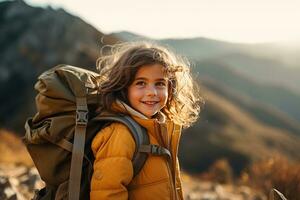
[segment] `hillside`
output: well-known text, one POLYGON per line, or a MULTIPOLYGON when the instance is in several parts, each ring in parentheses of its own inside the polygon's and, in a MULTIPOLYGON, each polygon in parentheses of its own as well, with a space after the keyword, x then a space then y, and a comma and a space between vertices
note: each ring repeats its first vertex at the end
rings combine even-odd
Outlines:
POLYGON ((300 125, 300 109, 299 105, 300 99, 300 93, 297 93, 282 86, 275 85, 259 82, 245 75, 244 73, 234 70, 231 66, 217 60, 206 60, 202 61, 195 61, 195 70, 197 73, 200 80, 209 78, 214 80, 221 87, 225 87, 229 90, 233 90, 240 95, 247 97, 261 104, 262 107, 265 107, 270 109, 274 109, 274 112, 282 112, 290 118, 293 118, 292 121, 297 121, 300 125))
POLYGON ((71 15, 62 9, 55 10, 50 7, 45 9, 32 7, 20 0, 14 1, 0 2, 0 84, 0 93, 6 95, 1 95, 0 100, 0 125, 15 130, 21 134, 23 130, 24 119, 35 112, 33 100, 35 93, 33 89, 34 82, 39 74, 49 68, 62 63, 78 66, 84 66, 95 71, 95 60, 99 55, 100 49, 103 45, 116 43, 117 39, 113 37, 106 36, 79 18, 71 15))
POLYGON ((29 155, 26 150, 25 145, 22 143, 21 138, 16 135, 12 132, 4 129, 0 129, 0 153, 1 151, 0 163, 13 164, 19 164, 17 163, 23 164, 27 166, 33 166, 33 163, 29 155))
POLYGON ((157 40, 145 37, 132 33, 125 31, 121 32, 117 32, 110 35, 115 36, 121 38, 126 41, 136 41, 141 39, 146 40, 155 41, 170 47, 174 49, 178 53, 187 56, 192 59, 207 59, 216 57, 233 52, 239 51, 243 46, 242 44, 237 44, 219 41, 206 38, 197 38, 175 39, 177 38, 171 39, 167 39, 157 40))
POLYGON ((180 157, 182 160, 182 167, 185 169, 195 173, 207 169, 216 159, 226 158, 234 169, 237 174, 252 162, 277 155, 281 155, 289 157, 290 159, 299 161, 300 157, 299 153, 300 149, 300 137, 297 135, 293 135, 289 132, 285 130, 266 125, 258 121, 248 113, 240 109, 236 104, 229 101, 217 94, 209 90, 202 86, 202 93, 206 100, 206 104, 198 123, 185 131, 182 138, 182 142, 180 148, 180 157))
POLYGON ((258 82, 268 84, 272 84, 277 86, 286 87, 291 90, 300 94, 300 87, 299 89, 300 81, 300 67, 292 67, 296 64, 287 64, 283 57, 282 60, 270 57, 255 54, 247 53, 235 52, 233 53, 229 53, 225 55, 219 57, 214 60, 218 62, 229 66, 234 69, 248 76, 252 79, 258 82))
POLYGON ((259 121, 268 125, 287 130, 294 134, 299 135, 300 131, 300 124, 295 120, 290 117, 286 114, 275 109, 273 107, 264 105, 259 102, 252 99, 247 96, 242 94, 238 91, 236 91, 230 87, 226 86, 225 84, 221 84, 215 79, 203 76, 201 79, 201 83, 208 88, 221 96, 248 113, 253 117, 259 121))

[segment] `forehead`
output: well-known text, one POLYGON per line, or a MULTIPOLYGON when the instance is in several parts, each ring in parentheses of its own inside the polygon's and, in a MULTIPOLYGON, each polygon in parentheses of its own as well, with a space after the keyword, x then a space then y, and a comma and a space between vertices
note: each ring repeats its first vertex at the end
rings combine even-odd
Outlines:
POLYGON ((139 78, 154 79, 166 79, 165 67, 163 65, 159 64, 152 64, 150 65, 144 65, 139 68, 135 76, 135 79, 139 78))

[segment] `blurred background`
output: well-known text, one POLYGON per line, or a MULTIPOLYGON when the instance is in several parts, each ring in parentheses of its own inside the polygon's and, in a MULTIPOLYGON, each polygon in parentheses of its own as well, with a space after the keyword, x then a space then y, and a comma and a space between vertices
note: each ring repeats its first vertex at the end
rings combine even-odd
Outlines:
MULTIPOLYGON (((8 171, 16 169, 12 166, 23 166, 24 174, 30 174, 33 165, 20 139, 24 132, 24 121, 36 112, 34 98, 36 94, 33 87, 38 75, 47 69, 61 63, 83 67, 95 71, 95 62, 100 53, 101 47, 124 41, 134 41, 145 40, 157 42, 188 58, 191 63, 193 73, 200 85, 201 94, 206 101, 197 124, 185 130, 181 140, 179 154, 187 199, 212 199, 222 199, 224 195, 235 195, 228 199, 265 199, 273 186, 290 199, 299 199, 300 193, 300 37, 300 4, 297 0, 260 1, 256 0, 248 1, 229 0, 223 1, 210 0, 160 1, 139 1, 135 0, 121 1, 87 1, 72 0, 61 1, 55 0, 28 0, 0 1, 0 176, 9 178, 8 171)), ((23 194, 18 194, 19 200, 23 194)))

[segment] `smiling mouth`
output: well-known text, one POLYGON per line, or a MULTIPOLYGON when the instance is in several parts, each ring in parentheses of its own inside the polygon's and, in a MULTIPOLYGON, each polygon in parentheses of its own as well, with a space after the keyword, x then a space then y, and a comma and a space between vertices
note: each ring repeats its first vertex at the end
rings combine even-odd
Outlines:
POLYGON ((141 102, 147 105, 154 105, 160 102, 158 101, 143 101, 141 102))

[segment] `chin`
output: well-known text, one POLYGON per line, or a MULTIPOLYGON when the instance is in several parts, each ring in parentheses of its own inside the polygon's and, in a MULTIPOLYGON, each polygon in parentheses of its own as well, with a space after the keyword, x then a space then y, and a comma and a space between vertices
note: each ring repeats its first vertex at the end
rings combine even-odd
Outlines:
POLYGON ((144 115, 149 118, 151 118, 156 114, 150 113, 141 113, 144 115))

